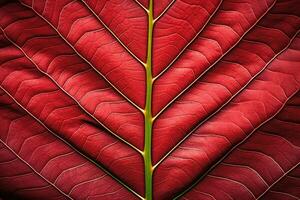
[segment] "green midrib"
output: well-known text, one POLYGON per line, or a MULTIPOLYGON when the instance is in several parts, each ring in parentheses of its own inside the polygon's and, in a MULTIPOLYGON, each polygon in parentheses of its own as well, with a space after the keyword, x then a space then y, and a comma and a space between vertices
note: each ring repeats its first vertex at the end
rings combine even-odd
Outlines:
POLYGON ((153 121, 151 103, 152 105, 152 86, 153 82, 152 71, 152 43, 153 25, 154 21, 153 20, 153 0, 149 0, 149 8, 147 13, 148 15, 148 32, 147 55, 147 59, 145 67, 146 69, 146 101, 144 113, 145 126, 144 137, 144 155, 143 153, 144 159, 145 181, 145 199, 148 200, 152 200, 152 180, 153 170, 151 153, 152 145, 151 147, 152 137, 152 125, 153 121))

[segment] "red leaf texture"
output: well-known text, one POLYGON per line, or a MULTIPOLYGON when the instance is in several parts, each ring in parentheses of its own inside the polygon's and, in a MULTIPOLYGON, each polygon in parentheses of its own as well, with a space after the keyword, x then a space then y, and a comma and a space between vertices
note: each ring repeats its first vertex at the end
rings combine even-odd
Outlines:
POLYGON ((20 0, 16 1, 1 1, 0 6, 0 199, 7 200, 21 199, 38 200, 135 200, 168 200, 172 199, 195 200, 300 200, 300 0, 66 0, 20 0))

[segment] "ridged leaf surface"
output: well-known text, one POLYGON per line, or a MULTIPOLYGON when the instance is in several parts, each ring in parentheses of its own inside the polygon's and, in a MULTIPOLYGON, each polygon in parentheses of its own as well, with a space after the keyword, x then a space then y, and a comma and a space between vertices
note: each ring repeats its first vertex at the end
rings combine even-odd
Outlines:
POLYGON ((0 2, 0 199, 93 200, 131 199, 158 200, 180 199, 189 200, 230 200, 234 199, 251 200, 291 200, 300 199, 300 91, 300 0, 70 0, 18 0, 0 2))

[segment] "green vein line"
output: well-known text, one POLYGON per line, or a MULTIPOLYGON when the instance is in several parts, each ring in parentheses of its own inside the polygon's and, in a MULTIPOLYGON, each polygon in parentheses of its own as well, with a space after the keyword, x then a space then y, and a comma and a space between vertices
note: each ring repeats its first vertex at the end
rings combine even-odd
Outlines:
POLYGON ((154 22, 153 17, 153 0, 149 0, 149 8, 147 13, 148 15, 148 34, 147 55, 147 59, 145 69, 146 67, 146 103, 144 113, 145 127, 144 136, 144 150, 143 154, 144 158, 145 183, 145 199, 148 200, 152 200, 152 179, 153 171, 151 151, 152 147, 152 127, 153 121, 152 114, 152 110, 151 106, 152 102, 152 87, 153 83, 152 70, 152 44, 153 26, 154 22))

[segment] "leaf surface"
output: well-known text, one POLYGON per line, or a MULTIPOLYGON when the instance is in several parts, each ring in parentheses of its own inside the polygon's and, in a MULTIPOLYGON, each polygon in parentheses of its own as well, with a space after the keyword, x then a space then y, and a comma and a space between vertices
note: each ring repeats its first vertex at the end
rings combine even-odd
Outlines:
POLYGON ((6 199, 72 199, 76 200, 129 199, 161 200, 170 199, 211 199, 215 200, 238 199, 278 199, 282 200, 299 199, 300 128, 299 124, 300 112, 300 5, 298 0, 140 0, 38 0, 21 0, 0 3, 0 196, 6 199))

